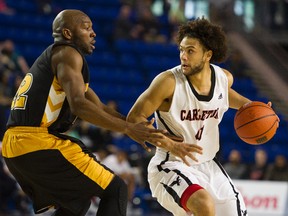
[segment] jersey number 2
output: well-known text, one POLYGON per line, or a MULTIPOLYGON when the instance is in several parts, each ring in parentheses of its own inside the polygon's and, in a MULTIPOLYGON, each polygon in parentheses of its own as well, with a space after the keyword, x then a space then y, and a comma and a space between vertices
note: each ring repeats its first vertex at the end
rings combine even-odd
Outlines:
POLYGON ((11 110, 18 109, 25 109, 28 97, 26 94, 29 90, 31 86, 33 81, 33 77, 31 73, 27 73, 25 77, 22 81, 16 93, 16 94, 13 99, 11 106, 11 110))

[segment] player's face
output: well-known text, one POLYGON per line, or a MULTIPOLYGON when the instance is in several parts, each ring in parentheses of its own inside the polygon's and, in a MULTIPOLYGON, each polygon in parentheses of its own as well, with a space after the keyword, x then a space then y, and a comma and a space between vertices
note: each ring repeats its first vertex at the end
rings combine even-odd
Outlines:
POLYGON ((203 47, 201 44, 198 39, 188 37, 184 37, 179 46, 181 64, 182 72, 186 75, 191 75, 196 74, 202 71, 207 61, 206 60, 206 51, 205 53, 203 47))
POLYGON ((76 25, 75 31, 73 33, 73 43, 80 49, 83 54, 92 54, 95 47, 94 45, 96 41, 95 40, 96 35, 92 27, 92 23, 89 17, 83 16, 76 25))

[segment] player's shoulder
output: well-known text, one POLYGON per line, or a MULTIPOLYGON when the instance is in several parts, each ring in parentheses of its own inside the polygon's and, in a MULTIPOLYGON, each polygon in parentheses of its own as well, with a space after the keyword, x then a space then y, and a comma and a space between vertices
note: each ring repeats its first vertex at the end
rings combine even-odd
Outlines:
POLYGON ((60 55, 65 55, 73 57, 73 55, 81 55, 80 53, 75 47, 68 44, 57 44, 53 46, 52 51, 53 49, 53 54, 60 55))
POLYGON ((214 65, 214 68, 217 74, 220 75, 222 74, 222 77, 226 77, 228 81, 228 85, 231 86, 234 80, 232 73, 228 70, 224 68, 217 66, 214 65))
POLYGON ((171 70, 168 70, 161 72, 154 78, 154 82, 159 83, 163 84, 161 85, 169 86, 173 85, 174 82, 175 84, 175 79, 174 75, 171 70))
POLYGON ((177 66, 176 66, 167 70, 166 70, 159 74, 160 75, 166 78, 170 78, 174 80, 175 80, 175 76, 183 75, 182 71, 181 70, 181 66, 179 65, 177 66))
POLYGON ((52 62, 56 63, 57 62, 67 62, 71 63, 82 64, 83 62, 83 57, 81 54, 75 47, 68 44, 59 44, 61 45, 57 45, 53 46, 52 51, 52 62))

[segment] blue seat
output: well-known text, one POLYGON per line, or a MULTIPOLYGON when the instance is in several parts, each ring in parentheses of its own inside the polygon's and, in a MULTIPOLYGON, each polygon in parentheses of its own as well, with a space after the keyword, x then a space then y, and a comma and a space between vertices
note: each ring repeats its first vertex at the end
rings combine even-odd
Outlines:
POLYGON ((122 53, 123 52, 133 54, 135 51, 135 42, 130 40, 120 39, 116 40, 115 39, 114 46, 116 49, 118 51, 122 53))
POLYGON ((118 64, 118 61, 116 55, 114 53, 107 51, 99 51, 96 49, 93 54, 94 55, 88 56, 87 57, 87 62, 88 62, 90 66, 95 66, 99 67, 104 66, 110 67, 118 64))
POLYGON ((133 68, 137 68, 139 65, 139 60, 136 55, 126 53, 122 53, 121 55, 120 53, 119 61, 119 65, 124 66, 122 67, 133 68))
MULTIPOLYGON (((90 17, 92 20, 92 22, 95 18, 96 22, 98 20, 105 20, 106 22, 111 21, 113 22, 118 15, 119 11, 119 9, 118 8, 110 7, 99 7, 95 6, 97 7, 92 7, 86 8, 86 12, 90 17)), ((111 23, 110 24, 111 26, 111 23)))
POLYGON ((17 11, 15 12, 18 13, 30 13, 35 14, 37 11, 37 6, 34 1, 22 0, 12 1, 14 0, 6 0, 6 3, 7 5, 17 11))

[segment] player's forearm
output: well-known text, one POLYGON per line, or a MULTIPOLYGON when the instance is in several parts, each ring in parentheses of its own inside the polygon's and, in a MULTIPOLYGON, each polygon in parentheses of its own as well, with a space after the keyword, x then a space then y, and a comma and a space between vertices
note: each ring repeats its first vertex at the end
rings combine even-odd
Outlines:
POLYGON ((137 112, 132 110, 132 111, 129 112, 126 119, 129 122, 137 123, 140 122, 147 121, 147 117, 141 114, 142 113, 137 113, 137 112))
POLYGON ((237 110, 245 104, 249 102, 250 102, 252 101, 247 98, 241 95, 234 90, 232 89, 230 89, 229 92, 229 107, 234 109, 238 109, 237 110))
POLYGON ((127 122, 124 120, 118 117, 116 117, 106 112, 103 108, 103 106, 98 106, 86 99, 83 99, 76 102, 71 107, 71 103, 70 106, 71 110, 73 114, 86 121, 90 122, 90 123, 95 125, 112 131, 116 131, 124 134, 127 128, 127 122))
POLYGON ((98 106, 100 106, 103 110, 104 108, 104 111, 115 117, 119 118, 123 120, 126 120, 126 116, 125 116, 113 109, 102 103, 99 98, 93 90, 89 88, 87 92, 85 94, 86 99, 87 99, 98 106))
POLYGON ((119 118, 123 120, 126 120, 126 116, 123 115, 117 111, 105 105, 104 106, 104 111, 115 117, 119 118))

